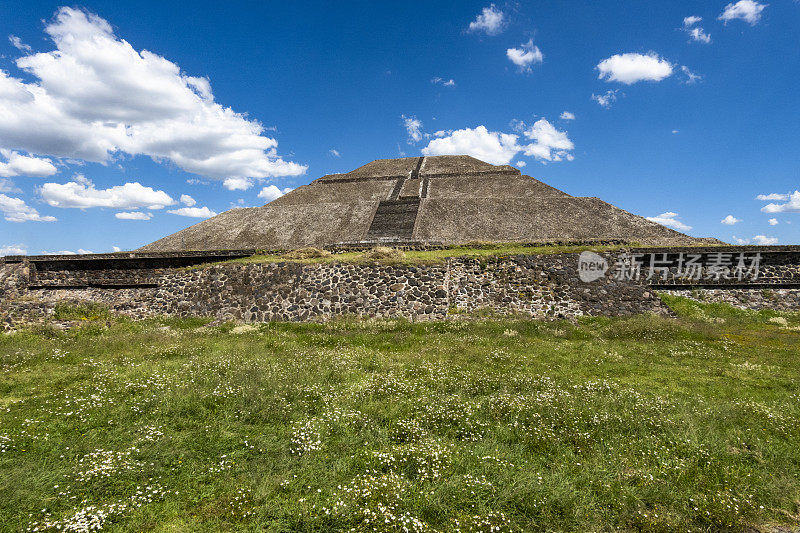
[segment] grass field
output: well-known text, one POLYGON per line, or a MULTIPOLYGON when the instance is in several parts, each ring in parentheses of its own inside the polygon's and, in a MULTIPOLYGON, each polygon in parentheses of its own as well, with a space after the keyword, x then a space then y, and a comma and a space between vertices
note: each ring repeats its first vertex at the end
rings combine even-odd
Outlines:
MULTIPOLYGON (((598 252, 620 250, 624 246, 618 245, 547 245, 538 246, 516 243, 473 243, 462 246, 450 246, 441 249, 423 250, 412 250, 401 252, 397 258, 381 257, 378 262, 385 264, 436 264, 445 262, 447 258, 458 257, 474 257, 478 258, 499 257, 514 255, 531 255, 581 252, 586 250, 598 252)), ((322 257, 314 257, 302 259, 293 258, 290 254, 256 254, 252 256, 222 261, 214 264, 235 263, 270 263, 288 261, 309 264, 340 262, 357 264, 375 261, 368 251, 348 251, 329 255, 322 257)), ((202 268, 208 265, 199 265, 189 268, 202 268)))
POLYGON ((62 309, 58 312, 83 324, 66 332, 43 327, 0 337, 0 530, 108 531, 652 531, 783 530, 800 522, 800 315, 747 312, 673 298, 669 302, 682 318, 587 319, 577 323, 509 320, 415 324, 388 321, 204 326, 205 320, 164 319, 136 322, 110 318, 99 309, 62 309))

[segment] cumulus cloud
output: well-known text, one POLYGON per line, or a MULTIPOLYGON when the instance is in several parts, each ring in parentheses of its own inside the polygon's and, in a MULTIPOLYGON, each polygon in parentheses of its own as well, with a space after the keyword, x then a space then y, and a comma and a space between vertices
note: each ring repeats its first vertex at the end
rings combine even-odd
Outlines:
POLYGON ((335 149, 330 149, 329 152, 330 155, 336 158, 341 158, 341 155, 339 151, 335 149))
POLYGON ((428 145, 421 150, 424 155, 456 155, 467 154, 492 164, 508 164, 515 155, 521 150, 517 142, 518 135, 487 131, 486 127, 481 125, 475 128, 466 128, 452 131, 449 135, 431 140, 428 145))
POLYGON ((696 16, 688 16, 683 19, 683 28, 689 35, 693 41, 700 42, 707 44, 711 42, 711 36, 705 32, 703 28, 695 25, 702 21, 702 17, 696 16))
POLYGON ((69 250, 51 251, 46 251, 44 250, 40 253, 43 255, 82 255, 95 253, 90 250, 79 248, 77 252, 69 250))
POLYGON ((753 237, 752 242, 757 245, 773 245, 778 244, 779 240, 777 237, 770 237, 763 235, 757 235, 753 237))
POLYGON ((195 199, 189 195, 183 193, 180 197, 180 202, 185 205, 189 207, 193 207, 197 203, 195 199))
POLYGON ((533 64, 541 63, 543 60, 543 55, 540 49, 534 45, 532 39, 525 43, 521 44, 519 48, 511 48, 507 49, 507 56, 510 61, 519 67, 521 72, 530 72, 533 64))
POLYGON ((517 122, 516 127, 530 143, 519 143, 520 135, 490 131, 484 126, 455 130, 444 136, 432 139, 422 151, 423 155, 457 155, 466 154, 496 165, 507 164, 520 152, 543 161, 555 161, 570 160, 574 158, 570 152, 575 148, 566 131, 557 130, 547 119, 540 119, 528 128, 521 122, 517 122))
POLYGON ((23 42, 18 36, 13 35, 9 35, 9 40, 12 45, 17 49, 25 53, 28 53, 32 51, 31 47, 23 42))
POLYGON ((224 188, 231 190, 247 190, 253 186, 253 180, 245 177, 233 177, 224 179, 223 184, 224 188))
POLYGON ((453 87, 456 85, 453 79, 445 79, 441 77, 435 77, 431 79, 431 83, 436 84, 440 84, 446 87, 453 87))
POLYGON ((526 166, 526 161, 522 160, 520 160, 515 163, 515 164, 518 168, 522 168, 526 166))
POLYGON ((540 160, 553 161, 571 160, 575 157, 570 153, 574 148, 574 143, 570 140, 566 131, 558 130, 549 122, 545 119, 540 119, 534 123, 531 127, 523 131, 523 135, 534 142, 527 145, 523 146, 524 154, 528 156, 533 156, 540 160))
POLYGON ((141 185, 137 182, 114 186, 107 189, 97 189, 91 180, 79 175, 71 181, 63 184, 53 183, 46 183, 38 190, 41 196, 50 206, 62 208, 87 208, 100 207, 126 210, 143 208, 152 209, 159 209, 176 203, 166 192, 141 185))
POLYGON ((5 193, 9 192, 14 193, 21 193, 22 191, 16 187, 12 181, 8 179, 0 178, 0 193, 5 193))
POLYGON ((762 13, 766 6, 765 4, 761 4, 753 0, 739 0, 738 2, 727 4, 722 13, 718 18, 726 24, 733 20, 739 19, 744 21, 754 26, 760 19, 762 13))
POLYGON ((285 188, 282 190, 274 185, 270 185, 265 187, 259 192, 258 197, 266 200, 270 202, 276 199, 293 190, 292 188, 285 188))
POLYGON ((34 80, 27 82, 0 69, 0 137, 4 148, 22 150, 28 153, 106 163, 121 154, 148 156, 157 161, 169 161, 184 170, 212 178, 239 177, 261 178, 304 174, 307 167, 281 158, 277 153, 277 140, 263 135, 265 129, 260 123, 215 102, 209 79, 186 75, 178 65, 150 51, 137 51, 126 41, 117 37, 108 22, 94 14, 63 6, 44 30, 56 46, 53 51, 27 55, 16 59, 16 66, 34 80))
POLYGON ((687 225, 679 220, 678 221, 679 214, 672 212, 666 212, 657 216, 651 217, 645 217, 650 221, 681 231, 687 231, 692 229, 692 227, 687 225))
POLYGON ((609 90, 602 94, 592 94, 591 98, 595 101, 602 107, 607 109, 610 108, 617 99, 618 90, 609 90))
POLYGON ((43 177, 50 176, 57 173, 57 169, 50 159, 23 155, 15 151, 4 149, 0 149, 0 154, 6 161, 0 161, 0 177, 28 176, 31 177, 43 177))
POLYGON ((185 207, 177 209, 172 210, 168 210, 168 213, 174 214, 176 215, 194 218, 209 218, 217 215, 217 213, 211 210, 207 207, 203 206, 204 207, 185 207))
POLYGON ((684 28, 689 28, 702 21, 702 17, 698 16, 688 16, 683 19, 683 22, 684 28))
POLYGON ((703 28, 699 27, 694 27, 686 30, 692 40, 696 42, 700 42, 706 44, 711 43, 711 36, 705 32, 703 28))
POLYGON ((499 34, 503 31, 505 24, 505 14, 493 4, 483 8, 481 12, 474 21, 470 22, 469 27, 469 32, 482 32, 488 35, 495 35, 499 34))
POLYGON ((136 211, 132 211, 128 212, 119 212, 115 214, 116 218, 124 220, 149 220, 152 218, 152 214, 148 212, 136 211))
POLYGON ((27 255, 27 247, 23 244, 12 244, 10 245, 6 245, 0 246, 0 256, 15 255, 27 255))
POLYGON ((25 222, 29 221, 46 222, 56 221, 57 219, 52 216, 41 216, 36 209, 28 206, 23 199, 10 197, 4 194, 0 194, 0 212, 3 213, 5 220, 12 222, 25 222))
POLYGON ((741 222, 741 219, 737 219, 732 215, 728 215, 720 221, 722 222, 720 223, 727 225, 733 225, 739 222, 741 222))
POLYGON ((660 81, 672 75, 674 66, 666 60, 661 58, 654 52, 649 52, 648 54, 628 53, 614 55, 600 62, 596 67, 599 72, 599 78, 609 82, 614 81, 629 85, 643 81, 660 81))
POLYGON ((770 218, 768 221, 769 225, 773 226, 779 224, 779 221, 775 218, 770 218))
POLYGON ((770 203, 761 208, 761 212, 770 213, 793 212, 800 212, 800 191, 795 191, 788 195, 775 194, 763 195, 759 195, 756 199, 763 200, 782 200, 786 203, 770 203))
POLYGON ((565 120, 575 120, 576 116, 572 113, 567 111, 565 111, 560 115, 560 119, 565 120))
POLYGON ((423 136, 422 131, 422 122, 415 117, 417 116, 412 116, 400 115, 408 135, 408 143, 412 144, 421 140, 423 136))
POLYGON ((789 194, 775 193, 771 193, 769 194, 761 194, 756 197, 757 200, 766 201, 784 201, 789 199, 789 194))

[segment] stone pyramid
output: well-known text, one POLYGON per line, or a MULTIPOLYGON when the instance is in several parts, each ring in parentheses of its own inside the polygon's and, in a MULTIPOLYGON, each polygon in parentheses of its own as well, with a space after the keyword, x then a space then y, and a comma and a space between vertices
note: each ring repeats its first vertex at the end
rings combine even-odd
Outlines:
POLYGON ((690 237, 591 197, 573 197, 533 178, 508 165, 495 166, 469 156, 428 156, 377 160, 344 174, 326 175, 261 207, 232 209, 143 247, 142 251, 213 250, 230 249, 287 249, 310 246, 323 247, 346 243, 394 243, 423 242, 455 244, 473 241, 518 242, 576 242, 617 241, 656 246, 700 244, 709 240, 690 237))

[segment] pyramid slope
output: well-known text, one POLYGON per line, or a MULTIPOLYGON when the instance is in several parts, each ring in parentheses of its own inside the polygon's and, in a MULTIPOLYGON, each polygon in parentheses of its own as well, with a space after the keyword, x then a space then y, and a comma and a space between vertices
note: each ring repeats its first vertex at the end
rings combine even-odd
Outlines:
POLYGON ((522 242, 587 241, 613 240, 657 246, 699 244, 708 241, 685 235, 623 210, 596 198, 574 197, 541 182, 508 165, 496 166, 468 156, 427 156, 373 161, 348 173, 327 175, 295 190, 262 207, 233 209, 143 247, 141 251, 170 251, 256 248, 287 249, 309 246, 322 247, 344 242, 361 242, 375 239, 424 241, 457 244, 471 241, 522 242))

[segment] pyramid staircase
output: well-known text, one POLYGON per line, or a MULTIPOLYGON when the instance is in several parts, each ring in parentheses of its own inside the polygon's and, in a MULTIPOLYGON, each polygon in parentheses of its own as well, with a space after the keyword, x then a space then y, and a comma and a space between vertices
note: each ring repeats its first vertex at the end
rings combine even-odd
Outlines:
POLYGON ((420 170, 425 158, 420 157, 415 168, 408 177, 399 178, 388 199, 380 201, 365 238, 368 241, 374 241, 385 240, 390 241, 411 239, 419 210, 421 198, 426 197, 428 188, 427 177, 420 182, 420 170))

